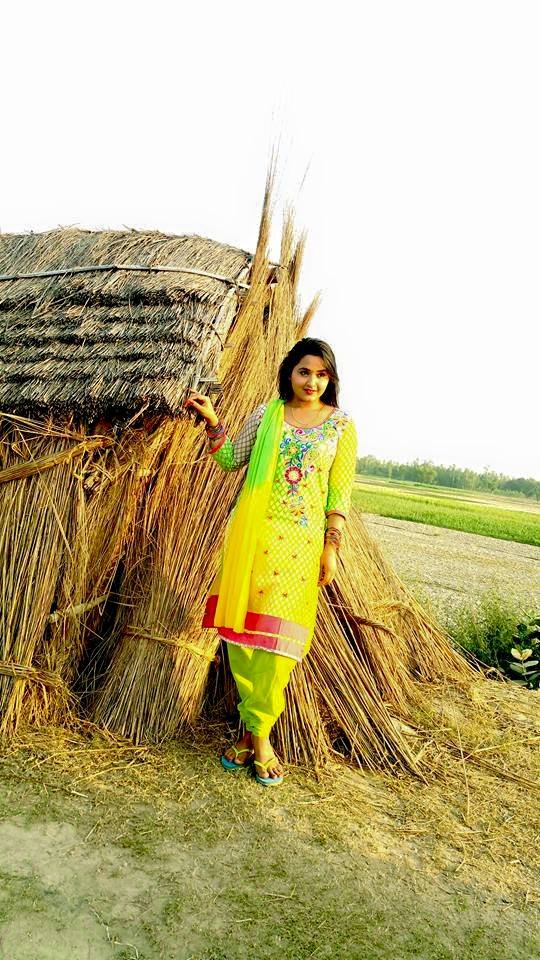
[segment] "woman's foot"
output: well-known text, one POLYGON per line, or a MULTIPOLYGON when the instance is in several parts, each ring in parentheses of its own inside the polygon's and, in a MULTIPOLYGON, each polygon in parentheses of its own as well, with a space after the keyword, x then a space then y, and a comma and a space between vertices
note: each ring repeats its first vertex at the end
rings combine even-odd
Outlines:
POLYGON ((255 766, 256 773, 263 779, 271 778, 272 779, 283 776, 284 771, 281 763, 274 753, 269 737, 265 737, 252 735, 252 743, 255 753, 254 759, 262 763, 266 763, 273 756, 273 760, 265 769, 259 766, 255 766))
POLYGON ((244 735, 235 745, 238 751, 243 750, 245 751, 238 756, 236 755, 232 747, 230 747, 224 752, 223 756, 230 761, 235 763, 239 766, 245 766, 249 763, 253 756, 251 752, 253 748, 252 735, 250 731, 246 731, 244 735))

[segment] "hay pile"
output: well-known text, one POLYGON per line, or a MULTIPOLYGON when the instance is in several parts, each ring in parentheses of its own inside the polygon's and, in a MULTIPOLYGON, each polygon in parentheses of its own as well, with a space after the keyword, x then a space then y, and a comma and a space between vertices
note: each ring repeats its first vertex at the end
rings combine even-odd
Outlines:
MULTIPOLYGON (((199 627, 207 591, 215 573, 225 522, 244 473, 223 474, 207 455, 203 428, 180 413, 187 387, 219 378, 223 393, 215 406, 232 433, 254 407, 274 393, 278 361, 294 342, 307 333, 315 302, 301 315, 296 295, 305 239, 296 240, 290 214, 284 223, 279 265, 269 262, 271 176, 267 186, 255 256, 225 248, 224 258, 178 265, 200 273, 183 275, 182 290, 161 272, 141 271, 150 290, 126 270, 74 275, 77 285, 90 282, 90 289, 66 289, 66 277, 32 278, 42 294, 13 290, 31 279, 8 280, 0 306, 6 316, 15 309, 44 317, 62 301, 66 317, 45 331, 19 321, 18 367, 0 385, 3 406, 0 473, 0 732, 12 733, 23 720, 34 724, 65 721, 77 711, 102 727, 138 743, 182 736, 202 717, 221 717, 234 708, 235 689, 218 637, 199 627), (105 366, 96 363, 84 331, 101 342, 105 366), (21 412, 36 413, 56 410, 56 420, 22 419, 21 412), (116 281, 118 302, 105 308, 116 281), (32 344, 41 359, 29 360, 32 344), (62 345, 78 347, 62 355, 62 345)), ((467 688, 474 671, 410 595, 367 532, 357 511, 349 519, 337 579, 321 596, 315 636, 308 659, 296 667, 287 691, 287 707, 276 727, 276 746, 287 761, 320 765, 338 754, 366 768, 422 773, 422 764, 404 731, 435 680, 467 688)), ((171 238, 140 239, 162 264, 186 250, 171 238)), ((111 233, 92 240, 91 259, 107 263, 111 258, 111 233)), ((60 269, 61 257, 38 265, 60 269)), ((136 247, 138 235, 128 235, 129 244, 136 247)))

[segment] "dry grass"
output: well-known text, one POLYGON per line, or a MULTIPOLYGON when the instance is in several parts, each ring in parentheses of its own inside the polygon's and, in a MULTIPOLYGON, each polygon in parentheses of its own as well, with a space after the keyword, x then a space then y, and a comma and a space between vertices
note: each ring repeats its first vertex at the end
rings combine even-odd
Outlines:
POLYGON ((1 745, 3 778, 108 806, 106 829, 112 834, 145 802, 154 810, 156 841, 161 827, 174 821, 183 805, 193 812, 193 831, 201 827, 210 792, 232 832, 276 813, 293 823, 298 833, 339 838, 382 860, 395 861, 397 854, 413 870, 430 873, 435 884, 452 889, 463 882, 530 905, 540 905, 540 858, 538 848, 540 771, 538 695, 504 684, 485 680, 471 688, 472 701, 452 686, 430 687, 422 716, 430 715, 429 725, 406 731, 412 752, 431 755, 432 771, 426 783, 414 777, 356 771, 344 762, 331 762, 317 772, 302 764, 288 770, 284 787, 270 795, 251 783, 219 775, 218 755, 223 746, 222 725, 198 725, 178 743, 170 742, 161 747, 135 745, 81 720, 62 728, 20 729, 16 737, 1 745))
MULTIPOLYGON (((13 732, 20 722, 53 723, 71 720, 66 696, 74 690, 82 698, 78 709, 104 728, 140 744, 187 735, 203 714, 223 724, 224 713, 234 710, 234 690, 226 662, 217 662, 218 638, 200 627, 204 602, 215 573, 224 525, 243 478, 239 473, 224 475, 206 453, 204 431, 185 416, 177 420, 149 416, 115 434, 105 421, 92 433, 71 423, 62 428, 7 417, 0 469, 30 464, 31 475, 0 484, 0 588, 2 592, 2 658, 12 674, 0 677, 0 730, 13 732), (14 669, 40 670, 59 679, 56 688, 14 675, 14 669), (82 457, 72 459, 73 444, 88 446, 82 457), (51 468, 50 455, 63 459, 51 468)), ((287 707, 276 727, 276 745, 287 762, 321 767, 340 757, 366 770, 389 770, 396 776, 410 771, 426 781, 435 763, 428 749, 418 753, 404 731, 430 699, 429 683, 448 683, 466 693, 476 676, 439 626, 413 598, 367 532, 359 511, 352 511, 336 580, 321 596, 315 636, 307 659, 296 667, 287 691, 287 707)), ((305 238, 296 239, 291 215, 284 222, 279 266, 271 265, 268 252, 271 217, 272 171, 268 180, 248 290, 230 328, 221 360, 219 413, 232 429, 275 390, 274 377, 280 359, 306 329, 315 305, 302 316, 297 291, 305 238)), ((426 713, 425 725, 439 721, 426 713)))

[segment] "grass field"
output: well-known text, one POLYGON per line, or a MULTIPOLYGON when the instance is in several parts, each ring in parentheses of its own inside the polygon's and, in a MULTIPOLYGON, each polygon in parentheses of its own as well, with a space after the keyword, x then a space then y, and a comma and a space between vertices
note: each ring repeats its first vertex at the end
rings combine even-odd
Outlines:
POLYGON ((363 477, 357 477, 353 498, 356 504, 364 512, 397 519, 405 520, 534 545, 540 547, 540 511, 535 503, 530 503, 524 498, 504 498, 484 492, 477 494, 469 491, 430 487, 423 489, 416 485, 382 481, 378 478, 363 477))

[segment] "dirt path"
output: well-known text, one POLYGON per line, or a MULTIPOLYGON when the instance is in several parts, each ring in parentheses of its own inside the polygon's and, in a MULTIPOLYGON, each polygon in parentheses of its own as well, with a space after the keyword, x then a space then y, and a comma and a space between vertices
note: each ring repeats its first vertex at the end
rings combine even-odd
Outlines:
POLYGON ((451 620, 453 612, 460 608, 475 609, 480 597, 487 592, 494 591, 502 598, 515 603, 523 611, 530 608, 540 609, 540 547, 403 520, 396 519, 365 513, 363 519, 370 533, 379 544, 403 582, 421 595, 425 593, 443 622, 451 620))
MULTIPOLYGON (((449 800, 438 786, 429 798, 422 784, 401 785, 401 795, 384 779, 350 772, 344 781, 316 785, 296 770, 283 788, 265 791, 245 772, 228 775, 218 765, 216 752, 178 744, 151 751, 138 763, 116 770, 102 757, 91 759, 96 744, 62 755, 61 732, 49 731, 50 751, 36 742, 32 750, 5 755, 0 770, 0 959, 5 960, 317 960, 534 960, 540 952, 537 922, 540 897, 533 859, 526 854, 519 877, 493 844, 500 813, 492 809, 487 824, 483 799, 487 780, 468 779, 468 801, 458 788, 449 800)), ((512 800, 509 796, 503 817, 511 817, 512 800)), ((520 856, 511 845, 508 857, 520 856)))

